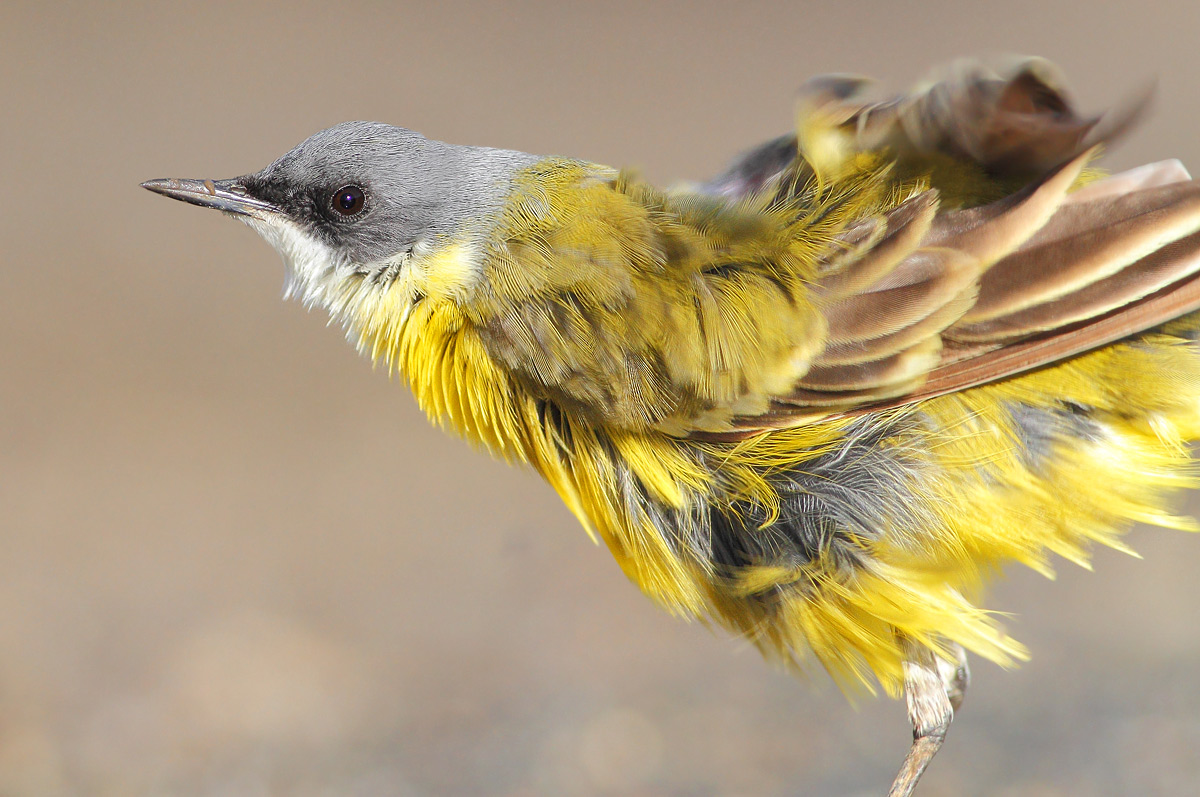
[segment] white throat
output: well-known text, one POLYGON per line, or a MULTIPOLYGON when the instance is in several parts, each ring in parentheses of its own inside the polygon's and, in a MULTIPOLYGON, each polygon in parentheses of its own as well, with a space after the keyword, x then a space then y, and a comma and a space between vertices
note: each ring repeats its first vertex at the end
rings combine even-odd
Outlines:
POLYGON ((308 308, 318 304, 329 308, 334 299, 341 294, 345 283, 354 273, 353 265, 317 237, 301 229, 297 224, 282 216, 263 218, 239 216, 273 248, 281 255, 286 267, 285 298, 296 298, 308 308))

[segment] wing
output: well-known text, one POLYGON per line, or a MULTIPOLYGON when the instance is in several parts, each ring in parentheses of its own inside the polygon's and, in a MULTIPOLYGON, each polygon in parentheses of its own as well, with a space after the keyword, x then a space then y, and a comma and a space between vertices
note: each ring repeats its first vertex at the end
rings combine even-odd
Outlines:
MULTIPOLYGON (((724 174, 689 195, 659 194, 637 182, 601 179, 531 235, 528 223, 511 236, 500 283, 513 283, 513 273, 538 275, 489 314, 489 350, 532 390, 599 424, 725 439, 913 402, 1023 373, 1119 340, 1200 307, 1200 190, 1177 162, 1167 162, 1080 186, 1095 143, 1127 127, 1133 111, 1108 124, 1076 116, 1041 62, 1024 64, 1006 79, 969 67, 915 95, 872 105, 849 105, 853 80, 823 80, 810 85, 797 135, 774 140, 743 157, 724 174)), ((517 201, 521 219, 569 202, 556 193, 557 202, 517 201)))
POLYGON ((866 79, 840 75, 820 76, 805 83, 800 92, 798 132, 778 137, 743 154, 723 173, 698 187, 705 192, 736 199, 762 190, 791 167, 798 154, 815 164, 853 152, 887 151, 896 164, 897 176, 924 178, 939 191, 944 208, 983 204, 1025 187, 1098 142, 1111 142, 1128 130, 1145 110, 1150 92, 1139 93, 1132 102, 1103 116, 1083 117, 1075 113, 1053 66, 1037 58, 1016 63, 1002 76, 973 61, 957 62, 924 89, 873 104, 852 101, 870 83, 866 79))
MULTIPOLYGON (((935 215, 924 238, 885 275, 865 288, 836 296, 825 312, 829 322, 828 344, 791 394, 774 397, 768 413, 734 420, 742 431, 721 436, 727 439, 824 418, 907 404, 1009 377, 1069 358, 1151 328, 1200 307, 1200 188, 1175 161, 1157 164, 1102 180, 1072 195, 1063 192, 1077 174, 1082 156, 1020 194, 981 208, 935 215), (918 301, 901 294, 896 285, 921 286, 918 301), (976 278, 955 279, 978 263, 986 265, 976 278), (934 257, 946 266, 930 269, 934 257)), ((849 266, 838 281, 877 269, 873 250, 849 266)))
POLYGON ((890 184, 879 170, 866 170, 835 185, 732 201, 693 193, 669 195, 628 176, 589 176, 588 166, 570 162, 546 162, 509 198, 498 249, 486 260, 488 296, 476 296, 470 311, 490 355, 530 392, 600 426, 687 433, 695 428, 730 429, 733 417, 767 412, 771 396, 790 392, 825 344, 826 322, 812 288, 819 277, 820 256, 853 221, 875 216, 895 203, 890 184))

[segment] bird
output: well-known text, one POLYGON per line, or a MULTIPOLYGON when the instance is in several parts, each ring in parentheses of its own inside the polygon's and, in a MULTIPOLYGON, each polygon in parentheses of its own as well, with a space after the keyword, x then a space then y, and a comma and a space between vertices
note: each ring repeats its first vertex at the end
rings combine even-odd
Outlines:
POLYGON ((260 171, 229 179, 156 179, 142 184, 155 193, 229 214, 254 228, 285 260, 287 296, 326 310, 363 354, 401 374, 429 418, 498 458, 533 467, 646 595, 671 613, 716 624, 748 639, 772 660, 803 673, 818 664, 848 691, 861 687, 906 699, 914 740, 888 794, 909 795, 939 748, 969 686, 968 652, 1007 667, 1029 655, 983 604, 988 579, 1012 561, 1049 574, 1055 557, 1084 565, 1096 544, 1126 549, 1121 535, 1136 522, 1192 530, 1193 522, 1172 510, 1172 496, 1193 484, 1188 445, 1200 435, 1200 187, 1176 159, 1109 175, 1096 164, 1101 152, 1142 117, 1142 98, 1102 115, 1080 115, 1054 65, 1031 57, 997 66, 958 61, 907 92, 870 100, 865 79, 834 74, 808 80, 797 93, 794 129, 747 150, 713 178, 661 189, 633 171, 572 158, 445 143, 381 122, 347 122, 317 133, 260 171))

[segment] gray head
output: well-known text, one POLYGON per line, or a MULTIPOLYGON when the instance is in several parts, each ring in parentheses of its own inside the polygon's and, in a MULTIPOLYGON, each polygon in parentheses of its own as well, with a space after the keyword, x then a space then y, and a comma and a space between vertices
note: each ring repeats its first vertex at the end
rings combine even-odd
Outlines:
POLYGON ((372 122, 347 122, 316 134, 259 172, 227 180, 153 180, 142 184, 148 189, 187 202, 235 214, 260 232, 284 257, 309 300, 318 299, 314 291, 339 269, 364 274, 385 269, 419 245, 461 232, 470 221, 487 219, 500 206, 515 172, 539 158, 518 152, 452 145, 430 140, 410 130, 372 122))

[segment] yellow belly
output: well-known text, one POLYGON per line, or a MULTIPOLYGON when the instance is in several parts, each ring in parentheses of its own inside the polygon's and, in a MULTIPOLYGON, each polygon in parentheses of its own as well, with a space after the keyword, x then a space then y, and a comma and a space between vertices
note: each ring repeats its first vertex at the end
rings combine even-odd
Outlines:
POLYGON ((405 372, 421 406, 434 418, 495 455, 535 466, 590 531, 601 537, 631 580, 662 606, 678 614, 710 619, 750 638, 767 654, 795 666, 815 656, 842 684, 880 684, 891 693, 902 687, 899 633, 940 650, 948 640, 1003 664, 1025 654, 974 601, 987 574, 1011 559, 1048 572, 1050 553, 1083 563, 1091 540, 1114 546, 1132 521, 1184 527, 1165 507, 1169 492, 1189 482, 1187 443, 1200 435, 1200 355, 1190 337, 1200 326, 1194 315, 1156 331, 1031 374, 896 410, 767 433, 739 443, 704 443, 648 432, 613 432, 596 428, 523 391, 489 356, 453 303, 427 297, 401 312, 386 303, 362 325, 361 345, 405 372))
POLYGON ((1119 536, 1133 521, 1189 529, 1192 523, 1168 512, 1169 493, 1193 482, 1187 444, 1200 435, 1200 352, 1190 338, 1200 326, 1200 317, 1190 316, 1157 331, 1032 374, 849 423, 842 421, 770 433, 736 444, 701 444, 648 437, 573 452, 570 471, 587 513, 631 578, 660 603, 677 612, 707 616, 751 638, 768 654, 795 665, 814 655, 844 684, 879 682, 890 692, 900 689, 902 678, 898 632, 938 649, 951 640, 1004 665, 1025 654, 974 601, 988 575, 1009 560, 1049 573, 1051 553, 1084 564, 1091 541, 1120 548, 1119 536), (724 512, 753 519, 737 532, 745 538, 764 540, 758 560, 725 567, 712 549, 714 519, 724 512), (780 527, 819 529, 821 513, 842 526, 828 531, 828 545, 792 546, 780 527), (825 498, 817 510, 799 521, 782 486, 790 480, 825 498), (823 464, 842 460, 837 470, 823 464))

